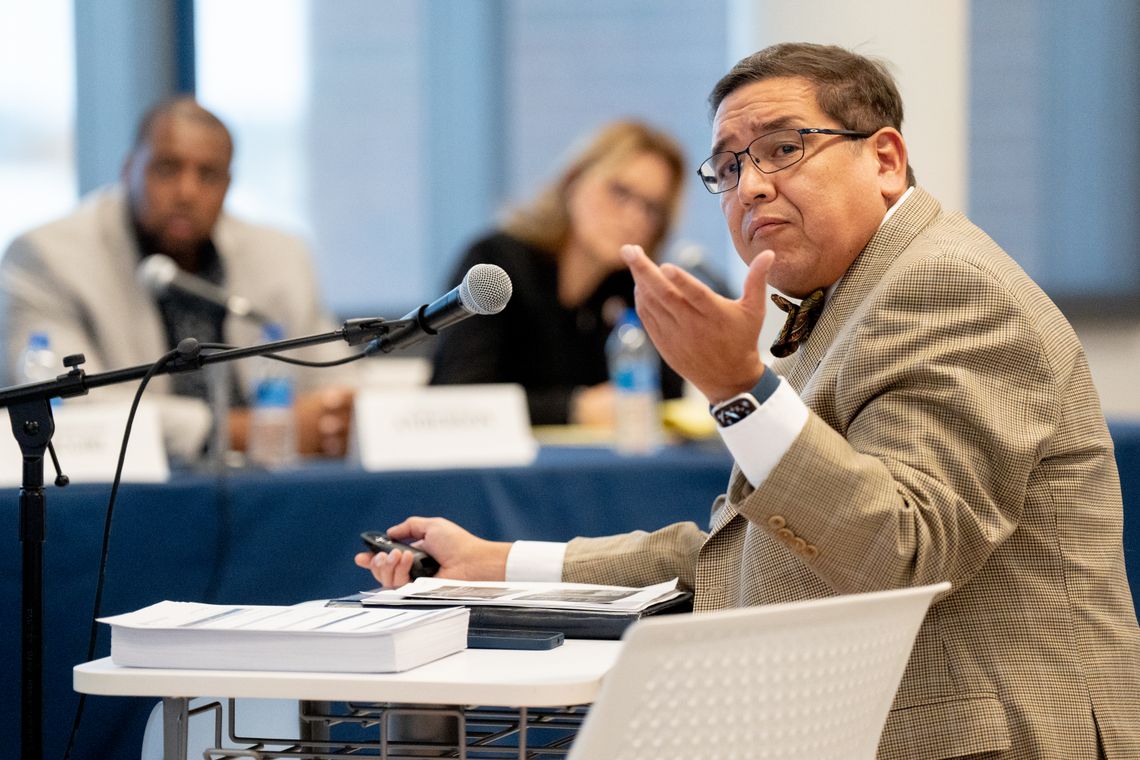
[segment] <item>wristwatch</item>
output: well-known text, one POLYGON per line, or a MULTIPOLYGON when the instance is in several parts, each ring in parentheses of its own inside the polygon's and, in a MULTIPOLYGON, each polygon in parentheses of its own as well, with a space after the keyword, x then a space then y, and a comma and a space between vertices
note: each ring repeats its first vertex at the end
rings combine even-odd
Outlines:
POLYGON ((726 428, 741 421, 758 409, 775 391, 778 387, 780 382, 779 376, 766 367, 760 380, 750 392, 741 393, 711 407, 710 412, 720 427, 726 428))
POLYGON ((759 408, 759 404, 754 396, 749 392, 744 392, 714 406, 711 411, 719 426, 726 428, 742 420, 759 408))

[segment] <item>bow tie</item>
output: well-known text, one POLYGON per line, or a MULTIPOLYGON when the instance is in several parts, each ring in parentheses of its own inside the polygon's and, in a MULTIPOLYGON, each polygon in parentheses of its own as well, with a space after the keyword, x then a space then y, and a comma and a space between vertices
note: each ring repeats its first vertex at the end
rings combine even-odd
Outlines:
POLYGON ((798 305, 775 293, 771 294, 771 299, 779 308, 787 313, 787 319, 771 348, 772 354, 777 357, 785 357, 795 352, 801 343, 807 339, 823 308, 825 293, 824 289, 818 289, 809 295, 798 305))

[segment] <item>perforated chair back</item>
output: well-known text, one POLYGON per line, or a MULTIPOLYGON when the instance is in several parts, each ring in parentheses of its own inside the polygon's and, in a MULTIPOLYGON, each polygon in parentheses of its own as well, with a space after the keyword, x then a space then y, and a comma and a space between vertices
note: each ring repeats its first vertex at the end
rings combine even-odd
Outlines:
POLYGON ((622 649, 572 746, 568 760, 692 760, 696 758, 788 760, 872 760, 922 620, 934 596, 949 589, 949 582, 934 585, 785 604, 646 619, 627 629, 622 649))

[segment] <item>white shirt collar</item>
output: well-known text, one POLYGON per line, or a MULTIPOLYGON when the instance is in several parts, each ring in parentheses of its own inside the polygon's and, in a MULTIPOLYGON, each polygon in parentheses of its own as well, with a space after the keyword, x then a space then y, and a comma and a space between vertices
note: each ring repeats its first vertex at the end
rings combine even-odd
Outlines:
POLYGON ((879 230, 888 221, 893 214, 912 193, 916 188, 912 184, 886 212, 879 226, 879 230))

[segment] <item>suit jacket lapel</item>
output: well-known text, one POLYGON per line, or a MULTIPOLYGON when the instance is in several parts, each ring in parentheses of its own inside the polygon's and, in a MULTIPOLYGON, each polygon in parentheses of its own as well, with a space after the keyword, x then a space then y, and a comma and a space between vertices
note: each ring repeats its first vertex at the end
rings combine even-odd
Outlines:
POLYGON ((809 337, 793 355, 776 361, 772 368, 787 380, 801 394, 841 329, 899 255, 941 210, 940 204, 930 195, 918 187, 875 234, 847 271, 827 300, 819 319, 809 337))
MULTIPOLYGON (((870 296, 886 272, 918 234, 941 212, 940 204, 926 192, 916 187, 908 198, 876 233, 850 267, 827 301, 818 321, 809 337, 796 352, 773 363, 772 369, 785 378, 797 392, 803 395, 823 358, 845 326, 866 298, 870 296)), ((710 518, 710 536, 723 529, 738 513, 733 505, 741 502, 753 490, 738 468, 734 465, 727 499, 718 500, 710 518)))
MULTIPOLYGON (((134 274, 141 259, 138 243, 134 236, 126 190, 122 185, 100 192, 95 212, 99 221, 100 238, 109 266, 100 275, 99 290, 101 294, 102 324, 93 326, 100 341, 106 333, 107 325, 124 329, 130 324, 131 342, 120 348, 110 348, 108 342, 104 344, 110 366, 106 369, 138 363, 138 356, 148 357, 147 361, 154 361, 169 349, 167 336, 157 302, 147 291, 136 284, 134 274)), ((171 380, 167 376, 154 377, 152 388, 166 391, 171 380)))

